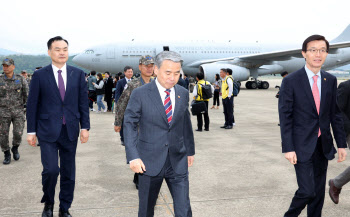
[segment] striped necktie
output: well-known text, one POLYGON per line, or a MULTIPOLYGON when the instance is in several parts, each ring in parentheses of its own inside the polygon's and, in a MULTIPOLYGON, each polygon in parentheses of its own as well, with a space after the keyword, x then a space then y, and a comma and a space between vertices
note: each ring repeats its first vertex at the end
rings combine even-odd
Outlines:
POLYGON ((166 92, 166 98, 165 96, 164 105, 165 111, 167 118, 169 126, 172 120, 172 106, 170 96, 170 89, 166 89, 165 94, 166 92))

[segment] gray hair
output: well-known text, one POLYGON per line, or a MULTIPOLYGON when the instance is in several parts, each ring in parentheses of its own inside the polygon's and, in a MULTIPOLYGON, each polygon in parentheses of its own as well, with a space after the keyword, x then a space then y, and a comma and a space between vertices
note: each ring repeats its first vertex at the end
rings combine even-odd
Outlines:
POLYGON ((164 60, 168 60, 172 61, 176 63, 180 63, 182 67, 183 60, 181 56, 177 53, 172 51, 162 51, 164 52, 160 52, 155 58, 155 64, 159 69, 164 60))

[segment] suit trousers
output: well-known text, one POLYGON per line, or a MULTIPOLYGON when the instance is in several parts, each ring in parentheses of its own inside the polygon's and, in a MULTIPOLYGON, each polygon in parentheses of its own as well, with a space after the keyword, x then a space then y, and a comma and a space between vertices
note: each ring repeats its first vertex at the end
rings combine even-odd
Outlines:
MULTIPOLYGON (((350 167, 347 168, 340 174, 334 179, 334 183, 335 187, 340 188, 341 188, 350 181, 350 167)), ((348 135, 347 136, 347 143, 349 147, 350 144, 350 134, 348 135)))
POLYGON ((198 129, 202 130, 203 125, 203 121, 202 116, 204 116, 204 119, 205 129, 209 130, 209 124, 210 122, 208 112, 208 101, 204 101, 204 102, 206 106, 206 112, 202 114, 197 114, 197 123, 198 129))
POLYGON ((324 202, 325 195, 326 179, 328 163, 328 159, 324 156, 322 146, 321 137, 319 137, 317 143, 315 150, 312 156, 308 161, 304 162, 298 162, 294 165, 296 173, 298 188, 292 200, 289 210, 285 213, 284 217, 293 217, 298 216, 307 204, 307 217, 318 217, 322 216, 322 210, 324 202))
POLYGON ((68 137, 66 125, 62 125, 61 133, 57 141, 52 143, 39 139, 40 146, 41 152, 41 159, 43 167, 42 178, 43 192, 44 194, 41 201, 43 203, 54 204, 55 190, 58 175, 60 175, 60 192, 59 196, 60 204, 60 208, 65 211, 69 209, 73 200, 74 189, 75 185, 75 159, 77 144, 77 140, 70 141, 68 137), (60 162, 60 167, 58 166, 58 162, 60 162))
POLYGON ((233 120, 233 97, 232 95, 230 100, 228 97, 224 99, 222 99, 223 106, 224 110, 225 120, 225 124, 223 125, 228 126, 232 126, 234 121, 233 120))
POLYGON ((168 154, 165 164, 160 173, 156 176, 152 177, 145 174, 139 174, 139 210, 138 217, 154 217, 154 210, 161 186, 163 182, 163 179, 165 179, 173 199, 175 215, 177 217, 192 217, 192 212, 190 204, 189 193, 189 186, 188 173, 180 175, 175 173, 171 165, 170 159, 168 154))

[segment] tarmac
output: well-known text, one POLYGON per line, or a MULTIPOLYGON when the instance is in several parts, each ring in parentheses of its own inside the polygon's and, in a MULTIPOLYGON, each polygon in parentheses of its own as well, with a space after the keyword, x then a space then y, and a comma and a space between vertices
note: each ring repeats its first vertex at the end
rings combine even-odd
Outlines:
MULTIPOLYGON (((194 217, 281 217, 288 208, 297 186, 294 168, 284 157, 281 151, 280 129, 278 125, 278 101, 275 96, 279 89, 273 88, 281 83, 281 79, 268 79, 271 88, 264 90, 248 90, 243 87, 238 97, 235 98, 235 120, 236 126, 230 130, 220 129, 224 122, 222 104, 219 109, 209 109, 210 125, 210 131, 194 132, 196 151, 194 164, 189 170, 190 194, 191 205, 194 217)), ((132 182, 133 174, 126 162, 125 149, 121 145, 119 135, 115 133, 113 128, 114 114, 110 113, 99 114, 90 112, 91 125, 90 136, 88 143, 78 145, 76 160, 76 185, 74 199, 70 212, 75 217, 94 217, 98 216, 113 217, 133 217, 138 215, 138 192, 132 182)), ((21 156, 19 161, 12 160, 10 165, 0 164, 0 217, 17 216, 40 216, 44 205, 40 203, 42 195, 41 175, 42 169, 39 147, 32 147, 27 144, 25 128, 22 143, 19 149, 21 156)), ((323 215, 327 217, 350 216, 350 185, 344 186, 340 196, 340 203, 336 206, 329 198, 327 184, 323 215)), ((155 209, 155 217, 169 217, 174 216, 172 197, 164 181, 155 209)), ((333 178, 350 165, 350 159, 338 164, 336 159, 329 162, 327 179, 333 178)), ((58 216, 58 198, 59 182, 56 188, 56 194, 54 216, 58 216)), ((192 116, 193 131, 197 128, 196 116, 192 116)), ((300 216, 307 216, 305 208, 300 216)))

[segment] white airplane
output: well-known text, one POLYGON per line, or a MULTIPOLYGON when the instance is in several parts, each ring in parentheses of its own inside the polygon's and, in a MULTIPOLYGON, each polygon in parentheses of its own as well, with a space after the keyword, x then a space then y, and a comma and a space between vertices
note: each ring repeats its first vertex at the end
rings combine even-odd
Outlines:
MULTIPOLYGON (((285 71, 290 73, 296 71, 306 64, 301 53, 301 48, 291 49, 274 49, 270 46, 263 47, 257 43, 253 44, 234 44, 230 42, 225 43, 203 42, 180 43, 142 42, 131 41, 117 44, 111 44, 93 47, 88 49, 73 58, 73 62, 80 66, 89 70, 93 70, 99 72, 104 72, 108 71, 112 73, 122 72, 126 65, 132 66, 134 69, 138 68, 139 58, 144 55, 149 55, 154 56, 162 51, 174 51, 180 54, 184 60, 183 66, 183 70, 187 75, 195 76, 197 72, 204 72, 206 80, 213 82, 215 78, 215 74, 219 73, 221 68, 231 68, 233 71, 233 76, 236 81, 245 81, 251 79, 251 81, 246 82, 247 89, 254 89, 258 88, 265 89, 269 88, 269 82, 257 80, 259 76, 270 74, 279 74, 285 71)), ((350 24, 346 29, 336 38, 330 42, 329 54, 323 66, 323 70, 327 70, 349 64, 350 60, 350 24)))

